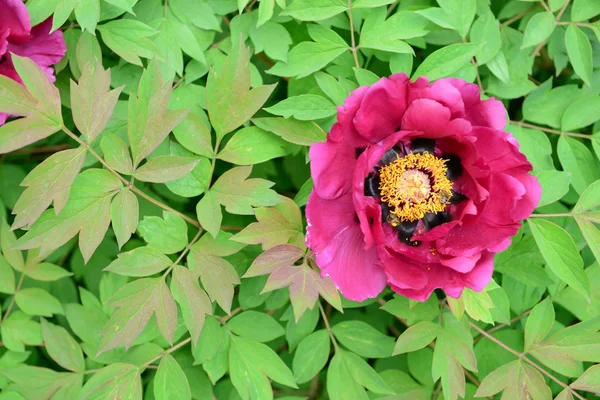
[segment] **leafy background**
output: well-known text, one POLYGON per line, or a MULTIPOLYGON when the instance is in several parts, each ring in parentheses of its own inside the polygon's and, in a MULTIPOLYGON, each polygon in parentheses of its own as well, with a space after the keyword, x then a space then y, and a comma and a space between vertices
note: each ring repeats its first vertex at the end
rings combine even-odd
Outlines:
POLYGON ((0 79, 0 110, 22 117, 0 127, 0 301, 0 399, 288 399, 534 399, 594 399, 600 389, 600 297, 600 165, 600 1, 594 0, 258 0, 28 0, 33 25, 53 16, 53 28, 64 32, 68 53, 58 65, 55 85, 28 58, 13 58, 26 87, 0 79), (307 161, 308 146, 323 139, 335 120, 336 108, 354 88, 398 72, 435 79, 452 75, 479 84, 483 95, 502 99, 509 113, 509 128, 532 163, 543 188, 541 204, 505 252, 496 256, 494 280, 481 294, 468 290, 457 301, 438 293, 422 304, 387 292, 362 304, 344 300, 329 279, 320 277, 312 255, 305 250, 303 209, 312 186, 307 161))

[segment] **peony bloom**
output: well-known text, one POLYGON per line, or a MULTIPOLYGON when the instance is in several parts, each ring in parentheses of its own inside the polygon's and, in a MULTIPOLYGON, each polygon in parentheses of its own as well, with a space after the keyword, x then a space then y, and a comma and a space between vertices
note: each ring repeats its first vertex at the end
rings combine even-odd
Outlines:
POLYGON ((331 277, 346 298, 357 301, 377 296, 387 284, 397 293, 416 300, 425 301, 437 287, 453 298, 459 297, 465 286, 479 292, 489 283, 493 270, 494 253, 505 250, 520 227, 520 222, 531 214, 541 196, 541 188, 536 178, 528 173, 532 168, 512 135, 504 131, 506 114, 502 103, 494 99, 481 101, 478 87, 458 79, 442 79, 430 84, 422 77, 411 83, 405 74, 397 74, 369 86, 360 87, 349 96, 339 111, 337 120, 324 143, 316 143, 310 148, 311 169, 314 185, 306 210, 308 223, 307 244, 313 251, 323 274, 331 277))
MULTIPOLYGON (((50 78, 54 80, 52 65, 60 61, 66 52, 66 47, 62 32, 58 30, 50 34, 52 23, 51 18, 32 28, 27 8, 21 0, 0 0, 0 74, 21 83, 23 83, 14 68, 11 58, 11 53, 30 58, 43 69, 50 78)), ((8 115, 0 113, 0 126, 4 123, 8 115)))

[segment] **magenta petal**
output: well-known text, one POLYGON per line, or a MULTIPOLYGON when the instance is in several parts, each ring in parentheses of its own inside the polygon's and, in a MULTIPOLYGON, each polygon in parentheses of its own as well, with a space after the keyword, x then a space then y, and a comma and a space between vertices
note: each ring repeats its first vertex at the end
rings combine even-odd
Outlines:
POLYGON ((431 99, 440 103, 451 111, 451 118, 464 118, 465 114, 465 106, 460 91, 446 79, 439 79, 430 86, 426 79, 421 80, 420 77, 417 81, 411 84, 409 92, 409 102, 423 98, 431 99))
POLYGON ((330 276, 343 295, 348 299, 355 301, 363 301, 368 298, 375 298, 386 286, 386 276, 377 255, 376 247, 373 247, 369 250, 364 250, 363 234, 357 224, 343 231, 339 232, 335 238, 335 252, 329 260, 325 260, 317 253, 317 262, 324 276, 330 276))
POLYGON ((406 130, 423 132, 423 137, 436 137, 444 134, 444 131, 450 120, 451 115, 450 110, 434 100, 426 99, 418 99, 411 103, 406 111, 402 120, 402 130, 406 130))
POLYGON ((10 30, 10 36, 11 40, 25 39, 30 34, 31 28, 30 20, 28 11, 22 0, 0 0, 0 27, 10 30))
POLYGON ((317 143, 311 146, 309 153, 310 161, 311 175, 314 181, 314 189, 322 199, 335 199, 347 193, 351 190, 352 182, 352 171, 356 162, 356 150, 344 142, 337 143, 328 141, 323 143, 317 143))
POLYGON ((369 88, 362 100, 361 105, 354 118, 354 125, 360 135, 375 143, 383 139, 399 129, 402 118, 407 102, 408 77, 404 74, 400 75, 395 75, 389 78, 383 78, 369 88))
POLYGON ((542 189, 537 177, 525 173, 521 173, 516 177, 521 183, 525 189, 525 192, 516 203, 510 214, 511 218, 515 221, 520 221, 528 218, 536 207, 540 200, 542 192, 542 189))

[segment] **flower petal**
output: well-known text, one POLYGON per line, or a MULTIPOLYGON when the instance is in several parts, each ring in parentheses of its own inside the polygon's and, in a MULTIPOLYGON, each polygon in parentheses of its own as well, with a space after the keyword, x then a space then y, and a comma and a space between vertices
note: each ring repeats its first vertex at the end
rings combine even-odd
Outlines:
POLYGON ((28 11, 22 0, 0 0, 0 23, 1 28, 10 29, 10 39, 15 40, 27 38, 30 34, 31 28, 30 20, 28 11))

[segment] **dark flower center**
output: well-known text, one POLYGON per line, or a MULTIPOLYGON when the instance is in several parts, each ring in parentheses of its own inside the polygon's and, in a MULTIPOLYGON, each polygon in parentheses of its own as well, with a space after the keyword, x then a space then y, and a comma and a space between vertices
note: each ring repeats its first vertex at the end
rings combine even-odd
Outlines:
POLYGON ((406 154, 402 154, 397 146, 386 152, 373 172, 365 180, 365 195, 380 198, 381 202, 383 222, 389 224, 396 230, 401 241, 411 245, 419 245, 420 242, 410 240, 421 220, 423 229, 429 230, 452 220, 450 213, 446 210, 448 204, 455 204, 465 200, 465 196, 454 191, 452 182, 462 174, 462 167, 460 159, 457 155, 450 154, 439 157, 434 156, 435 140, 429 139, 414 139, 410 144, 411 151, 406 154))

